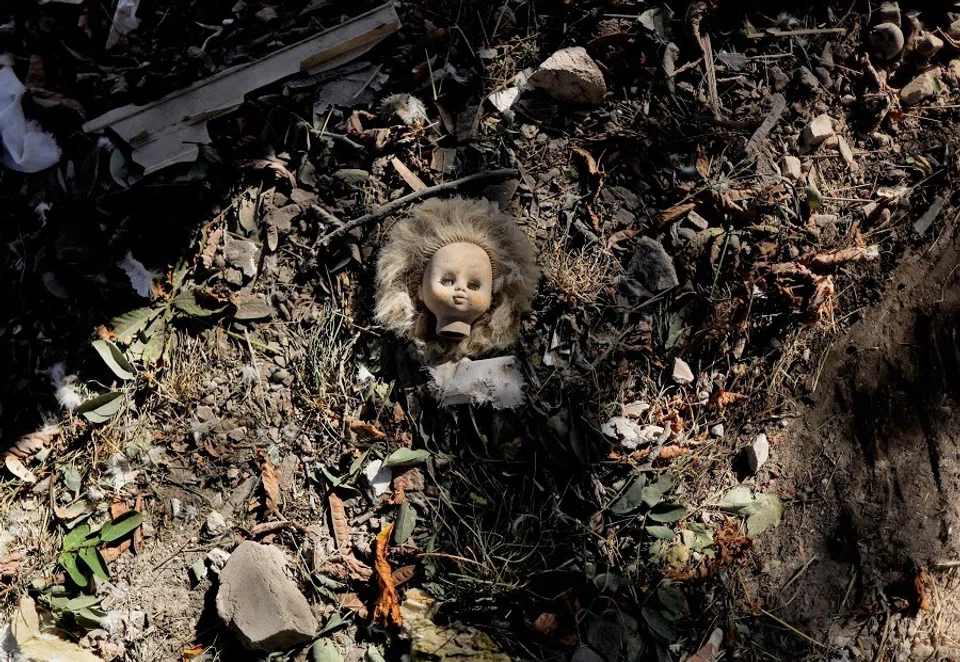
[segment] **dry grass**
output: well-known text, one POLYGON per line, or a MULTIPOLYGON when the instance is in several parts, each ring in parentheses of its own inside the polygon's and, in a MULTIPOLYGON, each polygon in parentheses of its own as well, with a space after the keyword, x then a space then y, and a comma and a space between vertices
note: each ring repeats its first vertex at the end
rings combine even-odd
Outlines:
POLYGON ((595 244, 573 251, 567 248, 564 242, 556 240, 542 251, 540 257, 548 282, 572 300, 589 304, 595 303, 606 287, 610 287, 622 270, 620 263, 610 252, 595 244))

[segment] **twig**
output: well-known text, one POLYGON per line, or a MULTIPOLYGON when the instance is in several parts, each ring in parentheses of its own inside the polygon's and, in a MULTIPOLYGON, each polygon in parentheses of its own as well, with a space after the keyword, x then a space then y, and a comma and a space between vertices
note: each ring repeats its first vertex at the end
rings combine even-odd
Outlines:
POLYGON ((352 220, 320 237, 316 242, 315 246, 327 246, 331 240, 367 223, 377 220, 413 201, 455 189, 467 184, 479 181, 502 179, 518 175, 517 170, 510 168, 477 173, 459 179, 429 187, 414 192, 383 205, 375 211, 352 220))

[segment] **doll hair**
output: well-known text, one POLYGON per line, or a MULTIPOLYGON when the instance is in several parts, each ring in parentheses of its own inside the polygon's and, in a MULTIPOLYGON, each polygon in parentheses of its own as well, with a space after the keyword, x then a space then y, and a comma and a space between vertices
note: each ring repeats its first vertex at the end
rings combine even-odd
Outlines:
POLYGON ((456 197, 445 200, 432 199, 418 205, 390 230, 389 237, 381 252, 377 266, 376 316, 379 322, 397 334, 412 337, 429 361, 456 360, 468 356, 475 357, 506 348, 515 342, 519 332, 521 314, 529 309, 536 292, 540 271, 536 264, 534 249, 513 218, 499 210, 496 204, 486 200, 456 197), (494 292, 490 309, 473 323, 470 335, 459 341, 442 340, 435 333, 435 318, 420 300, 418 292, 426 265, 441 247, 460 242, 476 244, 485 250, 490 258, 494 280, 494 292))

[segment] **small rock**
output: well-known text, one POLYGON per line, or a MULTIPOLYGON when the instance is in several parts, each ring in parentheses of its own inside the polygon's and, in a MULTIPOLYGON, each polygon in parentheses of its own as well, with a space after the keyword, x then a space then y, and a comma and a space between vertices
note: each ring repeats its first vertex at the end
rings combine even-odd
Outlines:
POLYGON ((746 452, 747 461, 751 471, 756 474, 769 458, 769 442, 765 434, 760 433, 746 452))
POLYGON ((235 549, 220 574, 220 584, 216 599, 217 613, 237 634, 246 648, 270 652, 284 650, 308 641, 316 634, 317 622, 309 604, 294 582, 286 574, 287 561, 282 551, 275 547, 246 540, 235 549))
POLYGON ((816 146, 823 142, 829 137, 835 135, 833 126, 833 122, 829 115, 823 114, 812 120, 803 130, 801 138, 803 143, 808 146, 816 146))
POLYGON ((273 383, 282 384, 286 382, 291 376, 288 370, 281 368, 277 368, 271 375, 270 379, 273 383))
POLYGON ((869 34, 868 38, 870 46, 875 55, 882 60, 887 61, 891 60, 897 57, 903 49, 905 41, 903 33, 900 27, 893 23, 882 23, 875 26, 869 34))
POLYGON ((716 424, 710 428, 709 432, 714 438, 721 439, 723 438, 725 433, 725 429, 723 424, 716 424))
POLYGON ((916 45, 916 51, 921 57, 930 58, 934 56, 944 47, 944 41, 932 33, 928 33, 919 39, 916 45))
POLYGON ((910 659, 911 662, 929 662, 934 659, 936 651, 932 646, 925 644, 915 644, 912 649, 910 659))
POLYGON ((781 169, 784 176, 794 181, 799 181, 803 178, 802 171, 802 167, 800 158, 788 154, 783 157, 781 164, 781 169))
POLYGON ((878 11, 879 23, 891 23, 898 26, 902 25, 901 12, 898 2, 883 2, 878 11))
POLYGON ((279 16, 275 7, 267 6, 255 13, 256 18, 263 23, 269 23, 277 20, 279 16))
POLYGON ((906 106, 910 106, 915 105, 933 96, 937 93, 939 86, 938 78, 941 70, 938 68, 919 75, 901 89, 900 94, 901 103, 906 106))
POLYGON ((838 143, 837 148, 841 156, 848 167, 852 171, 858 170, 858 166, 855 160, 852 150, 846 140, 841 135, 838 139, 838 143))
POLYGON ((647 402, 639 401, 622 405, 622 416, 629 418, 636 419, 640 418, 644 413, 650 409, 650 406, 647 402))
POLYGON ((947 29, 946 34, 950 37, 956 41, 960 39, 960 18, 956 18, 947 29))
POLYGON ((796 80, 798 89, 810 93, 820 88, 820 81, 810 69, 804 66, 800 66, 796 71, 793 79, 796 80))
POLYGON ((300 215, 302 211, 298 204, 291 204, 281 207, 272 207, 267 210, 265 220, 270 226, 275 227, 280 235, 284 236, 290 233, 292 229, 292 221, 300 215))
POLYGON ((689 365, 681 359, 675 358, 672 374, 673 382, 679 385, 689 385, 694 381, 695 377, 689 365))
POLYGON ((318 203, 318 195, 300 188, 292 190, 290 199, 302 209, 318 203))
POLYGON ((263 297, 255 295, 242 295, 235 297, 234 302, 237 309, 234 317, 238 320, 255 320, 268 318, 273 316, 274 310, 270 305, 263 297))
POLYGON ((205 524, 207 533, 212 536, 217 535, 226 530, 227 525, 223 515, 216 511, 211 511, 207 517, 205 524))
POLYGON ((834 80, 829 70, 825 67, 815 67, 814 72, 821 84, 826 88, 830 88, 833 86, 834 80))
POLYGON ((589 104, 598 104, 602 102, 607 91, 602 72, 583 47, 572 47, 557 51, 541 64, 539 68, 529 77, 529 83, 541 89, 555 99, 566 102, 589 104))
POLYGON ((617 416, 610 419, 601 426, 601 432, 606 436, 618 442, 627 450, 636 450, 644 440, 642 429, 637 423, 625 417, 617 416))
POLYGON ((783 91, 789 83, 790 79, 783 71, 783 70, 776 66, 771 66, 769 69, 769 73, 774 91, 783 91))
POLYGON ((214 548, 208 552, 206 559, 210 566, 211 570, 219 574, 220 571, 224 568, 230 557, 230 553, 220 548, 214 548))
POLYGON ((175 519, 179 518, 181 514, 182 504, 181 500, 176 498, 171 498, 170 503, 170 513, 172 518, 175 519))
POLYGON ((659 242, 649 237, 644 236, 640 238, 634 255, 629 265, 629 270, 639 281, 642 285, 652 292, 656 293, 678 286, 679 282, 672 259, 659 242))
POLYGON ((955 86, 960 85, 960 59, 954 59, 948 65, 944 76, 955 86))
POLYGON ((224 257, 228 263, 240 271, 248 277, 255 277, 257 273, 257 267, 256 260, 259 250, 256 244, 250 241, 244 240, 237 240, 229 237, 225 240, 224 247, 224 257))
POLYGON ((364 183, 370 178, 370 174, 368 171, 360 169, 341 169, 334 172, 334 177, 346 184, 351 185, 358 185, 364 183))

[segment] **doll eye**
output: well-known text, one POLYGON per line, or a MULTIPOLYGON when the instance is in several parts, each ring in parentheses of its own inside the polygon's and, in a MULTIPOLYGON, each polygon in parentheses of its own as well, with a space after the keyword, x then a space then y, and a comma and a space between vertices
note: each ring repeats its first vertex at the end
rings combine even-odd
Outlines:
POLYGON ((450 286, 454 284, 454 278, 450 275, 446 275, 441 278, 441 284, 445 286, 450 286))
POLYGON ((479 281, 473 280, 468 283, 468 288, 471 290, 475 290, 473 291, 479 290, 481 285, 479 281))

